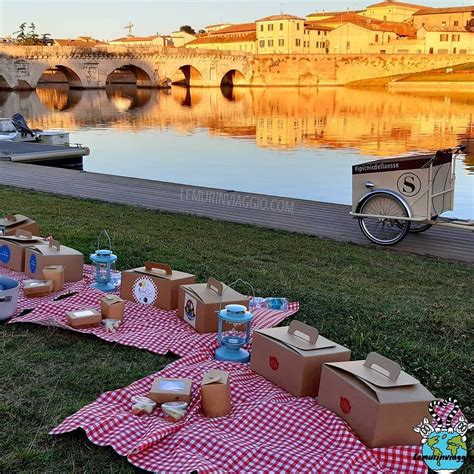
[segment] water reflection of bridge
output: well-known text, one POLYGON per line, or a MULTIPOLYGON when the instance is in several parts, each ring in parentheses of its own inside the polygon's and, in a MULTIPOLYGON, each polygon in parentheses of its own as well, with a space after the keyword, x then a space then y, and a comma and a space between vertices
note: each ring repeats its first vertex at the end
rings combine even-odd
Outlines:
MULTIPOLYGON (((0 115, 7 116, 19 111, 26 115, 34 126, 42 128, 65 128, 71 130, 101 126, 127 130, 138 130, 150 128, 173 128, 184 133, 199 128, 206 128, 210 134, 255 139, 258 146, 280 149, 289 149, 301 146, 312 147, 355 148, 366 154, 385 156, 403 153, 410 150, 429 149, 440 146, 449 147, 461 140, 470 141, 474 135, 473 103, 474 94, 438 93, 422 94, 392 93, 382 90, 368 90, 343 88, 301 89, 255 88, 203 89, 175 88, 168 90, 139 89, 131 86, 113 86, 103 90, 69 90, 65 88, 40 88, 36 91, 0 92, 0 115)), ((470 163, 474 167, 474 156, 471 146, 470 163)))

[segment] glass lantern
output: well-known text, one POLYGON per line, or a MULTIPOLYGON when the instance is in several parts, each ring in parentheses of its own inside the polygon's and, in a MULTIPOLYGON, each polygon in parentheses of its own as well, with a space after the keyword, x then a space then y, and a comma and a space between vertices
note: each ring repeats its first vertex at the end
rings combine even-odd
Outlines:
POLYGON ((90 286, 105 292, 111 292, 115 291, 116 287, 112 278, 116 262, 118 257, 109 249, 100 249, 100 238, 103 233, 108 238, 109 244, 109 248, 111 247, 111 242, 107 231, 102 231, 98 240, 98 248, 95 253, 90 255, 91 260, 95 266, 95 282, 90 286))
POLYGON ((251 323, 253 316, 244 305, 230 304, 222 310, 218 312, 218 334, 217 341, 220 347, 215 352, 215 359, 223 361, 246 362, 250 361, 250 353, 242 347, 250 341, 250 333, 251 323), (224 330, 224 324, 228 329, 224 330))

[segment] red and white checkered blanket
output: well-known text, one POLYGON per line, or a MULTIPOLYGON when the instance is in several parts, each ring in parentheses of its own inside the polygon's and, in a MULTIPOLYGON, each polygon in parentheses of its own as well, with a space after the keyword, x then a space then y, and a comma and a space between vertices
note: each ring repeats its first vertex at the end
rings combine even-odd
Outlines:
MULTIPOLYGON (((199 334, 187 323, 178 317, 176 311, 167 311, 148 306, 126 301, 124 320, 118 329, 116 333, 108 333, 102 326, 83 329, 75 329, 68 325, 65 312, 87 308, 93 308, 100 311, 100 300, 104 293, 88 287, 75 295, 58 301, 50 301, 40 304, 29 314, 11 319, 11 323, 24 322, 56 327, 94 335, 107 341, 148 350, 154 353, 163 354, 170 352, 180 355, 186 355, 193 352, 217 346, 216 339, 216 334, 199 334)), ((278 311, 263 309, 253 311, 254 317, 252 324, 252 329, 266 328, 275 326, 298 311, 299 303, 290 303, 288 311, 278 311)))
POLYGON ((83 279, 77 282, 66 282, 63 290, 59 292, 54 292, 48 295, 40 297, 28 297, 24 296, 22 282, 30 278, 29 276, 24 273, 15 272, 6 268, 0 267, 0 276, 11 278, 20 282, 20 291, 17 309, 14 315, 19 315, 23 311, 32 309, 45 302, 50 302, 59 296, 70 293, 79 292, 86 290, 94 280, 93 271, 91 266, 85 265, 84 268, 83 279))
POLYGON ((302 472, 427 473, 424 461, 414 461, 413 456, 421 451, 419 446, 381 448, 370 450, 363 445, 343 421, 309 397, 296 398, 250 370, 248 364, 220 362, 210 359, 211 351, 202 351, 177 361, 156 374, 144 378, 124 388, 105 393, 52 430, 50 434, 61 434, 82 428, 93 443, 103 446, 110 446, 136 466, 149 471, 168 472, 189 472, 193 470, 200 472, 302 472), (191 377, 193 381, 193 398, 185 419, 179 423, 171 424, 164 420, 158 407, 151 416, 139 417, 131 413, 131 397, 135 395, 148 395, 153 379, 158 375, 172 377, 191 377), (231 371, 232 410, 229 416, 218 419, 207 419, 200 412, 200 385, 203 374, 213 367, 231 371))

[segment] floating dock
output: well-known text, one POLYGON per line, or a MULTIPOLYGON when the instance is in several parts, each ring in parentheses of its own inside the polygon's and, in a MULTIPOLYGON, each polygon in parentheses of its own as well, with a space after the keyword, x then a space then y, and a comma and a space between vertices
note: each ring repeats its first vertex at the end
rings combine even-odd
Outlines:
POLYGON ((50 145, 32 142, 20 142, 0 141, 0 161, 24 162, 29 163, 67 159, 78 158, 89 155, 89 149, 80 145, 74 146, 50 145))

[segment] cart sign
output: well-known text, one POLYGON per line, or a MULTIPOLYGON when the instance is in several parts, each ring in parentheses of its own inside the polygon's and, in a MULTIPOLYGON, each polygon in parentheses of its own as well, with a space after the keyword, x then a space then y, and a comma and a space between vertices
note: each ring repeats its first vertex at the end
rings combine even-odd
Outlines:
POLYGON ((447 152, 438 152, 433 159, 433 155, 420 155, 378 160, 352 166, 352 211, 357 212, 359 203, 370 191, 381 190, 388 190, 398 195, 409 207, 412 218, 422 218, 429 219, 448 210, 452 210, 454 203, 454 175, 452 171, 452 154, 447 152), (431 194, 429 182, 432 181, 431 194))

